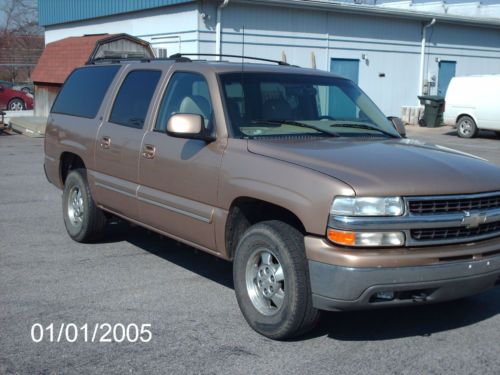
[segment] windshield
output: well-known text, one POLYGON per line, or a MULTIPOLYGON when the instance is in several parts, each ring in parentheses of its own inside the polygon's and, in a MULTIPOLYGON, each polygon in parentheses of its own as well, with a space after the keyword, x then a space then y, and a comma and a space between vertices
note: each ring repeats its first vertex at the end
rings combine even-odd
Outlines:
POLYGON ((310 135, 339 137, 371 136, 388 137, 400 137, 393 126, 371 100, 351 81, 341 78, 313 75, 239 72, 222 74, 220 76, 229 121, 235 137, 254 137, 277 136, 310 135))

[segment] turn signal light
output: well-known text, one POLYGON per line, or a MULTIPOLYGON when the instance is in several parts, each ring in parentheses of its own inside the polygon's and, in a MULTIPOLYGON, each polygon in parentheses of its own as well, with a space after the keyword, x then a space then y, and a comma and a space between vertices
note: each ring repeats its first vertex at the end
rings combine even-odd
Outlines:
POLYGON ((368 247, 392 247, 403 246, 405 242, 405 236, 403 232, 359 232, 343 231, 331 228, 328 228, 327 233, 327 237, 331 242, 345 246, 368 247))
POLYGON ((327 232, 328 239, 333 242, 339 244, 349 246, 354 246, 356 242, 356 233, 354 232, 341 231, 330 228, 329 228, 327 232))

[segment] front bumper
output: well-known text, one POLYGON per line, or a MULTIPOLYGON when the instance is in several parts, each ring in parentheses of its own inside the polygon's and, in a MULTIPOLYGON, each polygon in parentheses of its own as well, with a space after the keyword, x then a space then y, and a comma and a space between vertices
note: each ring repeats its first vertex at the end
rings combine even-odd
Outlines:
MULTIPOLYGON (((316 308, 324 310, 352 310, 437 302, 462 298, 480 293, 500 284, 500 241, 496 240, 467 246, 469 254, 475 254, 487 249, 491 251, 476 256, 464 257, 452 257, 433 264, 426 263, 429 257, 420 257, 421 264, 408 250, 409 262, 404 262, 403 254, 391 254, 398 260, 391 265, 389 261, 390 252, 384 255, 385 261, 376 265, 374 257, 369 261, 363 261, 358 254, 353 264, 330 264, 325 262, 324 252, 322 259, 311 259, 311 255, 317 255, 307 245, 316 241, 306 239, 306 252, 308 249, 309 266, 313 303, 316 308), (392 299, 381 299, 377 296, 381 291, 386 295, 393 295, 392 299)), ((323 251, 329 251, 335 260, 335 254, 343 251, 333 246, 325 249, 325 243, 321 240, 323 251)), ((367 253, 367 256, 372 257, 374 253, 367 253)), ((432 249, 427 249, 427 253, 432 253, 432 249)))

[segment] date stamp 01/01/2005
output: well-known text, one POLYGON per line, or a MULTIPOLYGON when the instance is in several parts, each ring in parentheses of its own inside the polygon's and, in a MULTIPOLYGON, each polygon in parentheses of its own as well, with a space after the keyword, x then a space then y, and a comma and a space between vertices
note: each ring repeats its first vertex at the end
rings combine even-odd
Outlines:
POLYGON ((85 324, 79 325, 72 323, 62 323, 58 325, 51 323, 45 326, 39 323, 34 323, 31 328, 31 338, 34 343, 46 342, 57 343, 66 342, 73 343, 80 341, 94 343, 138 343, 149 343, 152 339, 151 324, 125 324, 119 323, 113 324, 105 323, 85 324))

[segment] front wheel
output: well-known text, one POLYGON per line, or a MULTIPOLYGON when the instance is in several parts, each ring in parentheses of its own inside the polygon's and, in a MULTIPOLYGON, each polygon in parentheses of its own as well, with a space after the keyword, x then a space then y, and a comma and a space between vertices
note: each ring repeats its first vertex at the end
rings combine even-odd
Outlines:
POLYGON ((63 212, 64 222, 68 233, 72 239, 78 242, 92 242, 97 240, 103 235, 107 220, 103 212, 94 203, 86 177, 86 169, 77 169, 70 172, 66 179, 63 194, 63 212))
POLYGON ((11 111, 20 111, 25 109, 26 107, 24 101, 20 99, 13 99, 9 102, 8 107, 8 109, 11 111))
POLYGON ((298 230, 289 225, 279 221, 268 221, 254 225, 247 230, 239 242, 235 255, 233 269, 233 275, 236 297, 240 308, 248 324, 257 332, 272 339, 285 339, 299 335, 313 328, 319 318, 319 311, 312 307, 312 299, 307 261, 304 249, 304 237, 298 230))
POLYGON ((469 116, 463 116, 458 120, 457 125, 457 132, 459 137, 466 138, 472 138, 476 136, 478 132, 478 129, 476 124, 474 120, 469 116))

